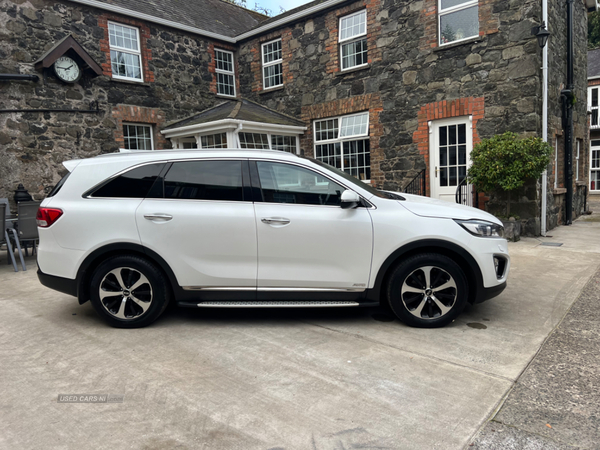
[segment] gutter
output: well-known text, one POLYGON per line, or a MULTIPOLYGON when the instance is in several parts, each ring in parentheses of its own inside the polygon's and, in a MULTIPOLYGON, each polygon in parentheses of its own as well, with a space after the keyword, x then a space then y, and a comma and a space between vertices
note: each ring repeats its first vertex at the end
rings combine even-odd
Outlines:
POLYGON ((198 28, 185 25, 172 21, 160 18, 96 0, 69 0, 72 2, 93 7, 155 23, 176 29, 234 44, 242 40, 252 37, 294 21, 330 8, 339 4, 348 2, 348 0, 328 0, 312 7, 303 10, 249 31, 235 37, 225 36, 198 28))

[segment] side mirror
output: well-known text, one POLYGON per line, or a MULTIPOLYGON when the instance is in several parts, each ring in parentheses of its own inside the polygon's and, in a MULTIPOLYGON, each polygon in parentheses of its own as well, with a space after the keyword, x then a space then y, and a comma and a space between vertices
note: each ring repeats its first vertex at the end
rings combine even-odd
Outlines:
POLYGON ((360 202, 360 196, 355 192, 351 190, 345 190, 341 196, 341 208, 344 209, 357 208, 360 202))

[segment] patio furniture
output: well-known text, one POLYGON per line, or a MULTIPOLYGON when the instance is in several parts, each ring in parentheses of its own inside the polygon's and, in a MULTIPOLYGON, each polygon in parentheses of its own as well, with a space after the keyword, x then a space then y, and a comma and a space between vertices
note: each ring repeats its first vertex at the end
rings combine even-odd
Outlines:
POLYGON ((36 219, 37 212, 40 204, 39 202, 18 202, 18 218, 17 227, 19 243, 25 251, 25 255, 28 256, 27 248, 28 244, 32 244, 32 255, 34 255, 36 250, 36 245, 38 241, 39 237, 36 219))
POLYGON ((16 231, 13 229, 7 229, 6 224, 6 217, 5 213, 7 205, 0 203, 0 223, 1 227, 0 240, 0 245, 6 243, 8 256, 12 262, 15 272, 18 272, 18 270, 14 255, 13 248, 11 244, 11 239, 9 236, 9 231, 13 233, 13 238, 16 242, 19 247, 19 253, 21 257, 21 263, 24 271, 26 268, 21 252, 16 231))

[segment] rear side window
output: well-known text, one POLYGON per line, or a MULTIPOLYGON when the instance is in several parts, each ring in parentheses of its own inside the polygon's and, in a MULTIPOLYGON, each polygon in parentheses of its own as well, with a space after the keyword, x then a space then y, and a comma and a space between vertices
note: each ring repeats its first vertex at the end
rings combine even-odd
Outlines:
POLYGON ((145 198, 151 188, 157 179, 160 172, 164 166, 164 163, 159 163, 155 164, 148 164, 131 170, 118 176, 97 189, 91 195, 92 197, 117 198, 145 198))
POLYGON ((242 166, 241 161, 184 161, 174 163, 164 178, 164 186, 165 198, 204 200, 237 201, 243 201, 242 166))
POLYGON ((58 193, 68 178, 70 176, 71 172, 67 172, 67 174, 58 182, 47 196, 48 197, 52 197, 58 193))

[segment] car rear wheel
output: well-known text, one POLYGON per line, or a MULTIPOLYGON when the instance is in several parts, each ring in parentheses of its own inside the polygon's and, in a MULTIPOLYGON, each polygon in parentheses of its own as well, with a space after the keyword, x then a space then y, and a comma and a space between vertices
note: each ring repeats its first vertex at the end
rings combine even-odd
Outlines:
POLYGON ((464 273, 458 264, 448 257, 432 253, 414 255, 400 263, 393 271, 389 279, 387 291, 387 298, 390 306, 398 318, 408 325, 425 328, 442 327, 452 322, 462 311, 467 303, 468 295, 468 284, 464 273))
POLYGON ((163 312, 170 300, 170 292, 167 281, 162 273, 156 266, 145 259, 131 255, 124 255, 110 258, 100 264, 94 272, 91 281, 91 302, 95 309, 109 325, 121 328, 129 328, 144 327, 155 321, 163 312))

